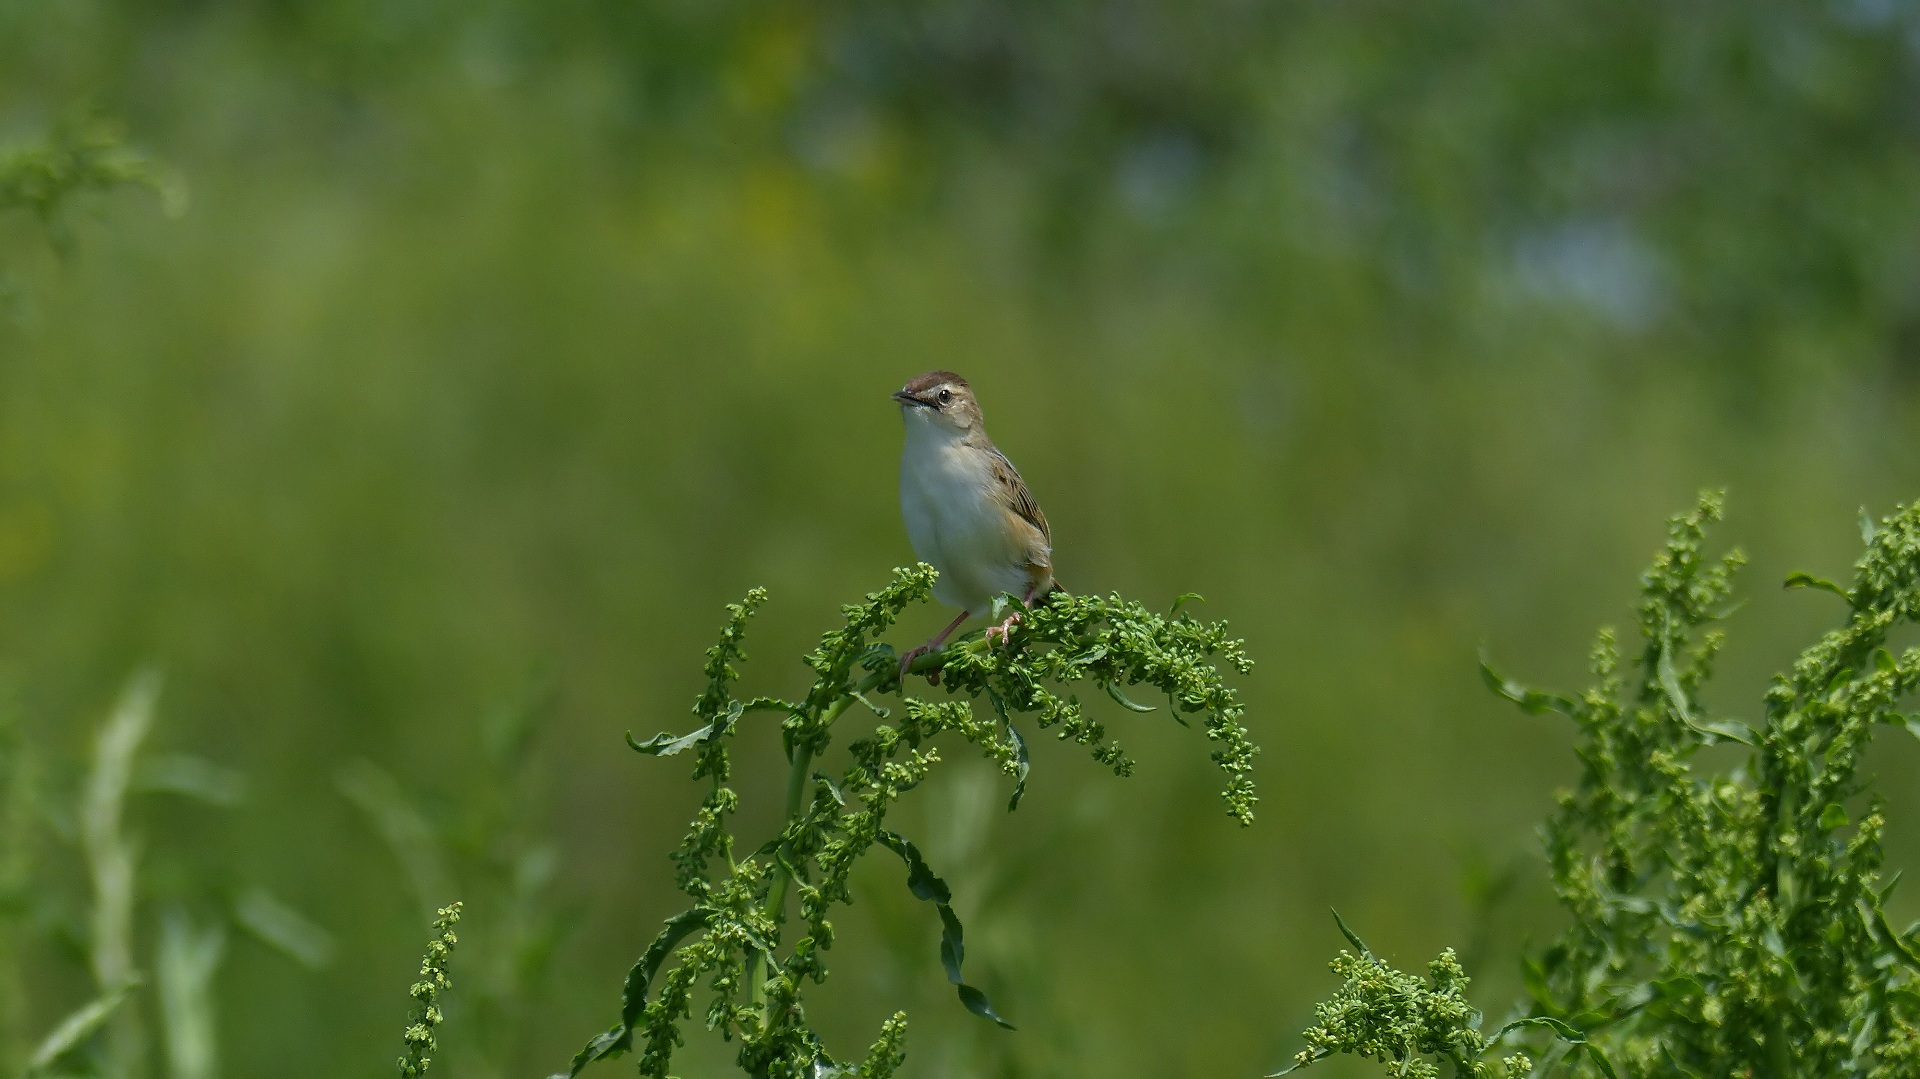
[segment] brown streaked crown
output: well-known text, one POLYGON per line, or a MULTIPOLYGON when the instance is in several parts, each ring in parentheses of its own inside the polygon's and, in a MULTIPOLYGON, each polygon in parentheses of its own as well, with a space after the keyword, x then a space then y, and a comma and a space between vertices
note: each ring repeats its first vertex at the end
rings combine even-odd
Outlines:
POLYGON ((961 376, 953 372, 944 370, 933 370, 918 376, 908 382, 903 388, 904 392, 917 396, 943 384, 958 388, 970 388, 968 382, 961 376))

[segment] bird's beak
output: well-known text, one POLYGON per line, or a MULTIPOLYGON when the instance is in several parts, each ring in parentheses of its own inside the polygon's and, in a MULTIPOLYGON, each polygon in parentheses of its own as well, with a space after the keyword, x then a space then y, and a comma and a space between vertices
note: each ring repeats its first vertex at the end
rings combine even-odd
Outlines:
POLYGON ((909 405, 921 407, 932 407, 929 403, 919 398, 906 390, 902 389, 893 393, 892 398, 903 405, 909 405))

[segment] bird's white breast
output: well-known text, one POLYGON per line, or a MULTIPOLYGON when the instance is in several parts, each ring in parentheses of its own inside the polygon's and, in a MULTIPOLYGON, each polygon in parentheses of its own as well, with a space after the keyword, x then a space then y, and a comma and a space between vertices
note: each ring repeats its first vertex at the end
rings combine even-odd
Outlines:
POLYGON ((915 554, 941 572, 933 590, 942 603, 985 614, 995 597, 1004 592, 1020 595, 1027 584, 1027 571, 1014 546, 987 452, 908 412, 907 437, 901 463, 901 496, 903 517, 915 554))

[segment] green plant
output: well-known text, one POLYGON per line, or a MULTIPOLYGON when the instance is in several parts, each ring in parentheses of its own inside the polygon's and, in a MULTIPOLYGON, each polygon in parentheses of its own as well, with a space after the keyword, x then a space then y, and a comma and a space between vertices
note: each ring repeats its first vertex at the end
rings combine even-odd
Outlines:
POLYGON ((544 774, 530 745, 553 695, 539 679, 517 695, 501 700, 481 715, 484 780, 457 813, 427 811, 436 804, 369 760, 347 760, 335 771, 335 786, 363 815, 393 854, 429 920, 448 894, 465 894, 482 917, 469 921, 463 931, 463 996, 467 1003, 445 1033, 452 1052, 448 1062, 457 1072, 511 1073, 530 1014, 549 988, 546 979, 553 951, 563 936, 565 922, 548 894, 557 868, 558 852, 543 830, 540 809, 544 774))
POLYGON ((1125 777, 1135 764, 1074 696, 1047 687, 1090 682, 1132 712, 1154 711, 1127 698, 1122 687, 1150 686, 1165 694, 1172 715, 1200 714, 1226 780, 1223 798, 1232 817, 1250 824, 1256 799, 1249 773, 1255 750, 1239 720, 1242 711, 1214 661, 1245 673, 1252 665, 1221 623, 1207 624, 1177 610, 1164 617, 1118 597, 1056 596, 1027 613, 1005 648, 974 634, 913 662, 911 673, 937 676, 949 700, 931 701, 904 694, 895 649, 877 639, 908 605, 926 599, 936 573, 921 565, 897 571, 889 586, 844 609, 845 626, 828 632, 806 660, 817 678, 800 700, 733 697, 746 623, 766 595, 757 588, 736 606, 706 662, 707 688, 693 708, 703 725, 691 733, 628 743, 646 756, 694 754, 694 776, 710 788, 675 858, 678 884, 693 904, 672 918, 626 977, 619 1022, 592 1040, 573 1060, 569 1076, 595 1061, 636 1050, 642 1075, 665 1078, 700 982, 710 990, 705 1022, 740 1043, 737 1063, 749 1075, 779 1079, 841 1075, 880 1079, 892 1074, 904 1057, 905 1016, 895 1015, 859 1065, 838 1064, 806 1021, 803 987, 826 979, 825 953, 835 941, 830 909, 849 898, 848 877, 857 860, 879 845, 903 858, 912 895, 935 904, 942 927, 941 960, 964 1006, 976 1014, 1010 1028, 981 991, 963 980, 964 938, 947 883, 933 872, 914 843, 884 826, 890 805, 925 779, 941 757, 930 741, 949 733, 976 747, 1014 781, 1009 810, 1020 802, 1030 764, 1016 716, 1033 715, 1035 725, 1088 748, 1095 759, 1125 777), (751 713, 776 713, 790 768, 783 830, 739 859, 729 821, 740 803, 730 781, 729 743, 751 713), (847 744, 850 761, 836 776, 815 768, 847 710, 859 703, 883 722, 847 744), (788 941, 783 927, 792 895, 797 895, 800 930, 788 941), (871 694, 901 691, 900 716, 873 702, 871 694), (977 716, 973 703, 985 699, 993 714, 977 716))
MULTIPOLYGON (((193 914, 189 905, 218 909, 211 896, 174 895, 161 915, 158 942, 142 949, 140 912, 155 899, 144 853, 156 853, 172 863, 172 851, 151 849, 128 819, 131 808, 148 794, 167 793, 218 808, 232 808, 244 800, 244 777, 205 758, 183 753, 151 754, 146 747, 158 719, 160 676, 151 668, 134 675, 95 734, 90 762, 71 799, 54 796, 12 710, 0 710, 0 803, 8 807, 0 826, 0 1015, 10 1019, 0 1061, 10 1074, 105 1076, 132 1079, 154 1072, 154 1050, 162 1047, 169 1079, 210 1079, 217 1074, 217 1033, 214 979, 226 951, 226 919, 193 914), (29 1044, 20 1029, 33 998, 20 959, 34 935, 50 938, 88 968, 96 993, 29 1044), (40 843, 42 826, 74 847, 90 889, 84 915, 73 914, 49 879, 64 872, 57 846, 40 843), (147 1035, 148 1004, 157 1004, 159 1044, 147 1035)), ((306 962, 315 949, 332 947, 324 931, 259 887, 252 887, 235 902, 233 921, 270 945, 306 962)))
MULTIPOLYGON (((182 177, 126 144, 120 125, 83 110, 77 110, 38 139, 0 144, 0 225, 15 209, 32 213, 36 231, 62 256, 72 251, 75 242, 66 209, 82 193, 103 192, 130 186, 145 188, 157 194, 167 217, 178 217, 186 210, 187 190, 182 177)), ((0 302, 11 308, 17 299, 16 288, 7 274, 0 273, 0 302)), ((8 247, 5 233, 0 231, 0 254, 8 247)))
POLYGON ((1884 807, 1860 772, 1861 754, 1882 724, 1920 733, 1920 719, 1896 709, 1920 684, 1920 649, 1889 650, 1889 633, 1920 618, 1920 502, 1861 527, 1866 548, 1848 587, 1798 572, 1785 585, 1831 592, 1847 603, 1846 617, 1772 681, 1760 729, 1707 713, 1699 701, 1724 635, 1707 627, 1724 617, 1739 550, 1711 563, 1702 557, 1705 528, 1721 516, 1722 496, 1708 492, 1692 513, 1671 520, 1667 545, 1642 580, 1638 651, 1625 671, 1613 633, 1602 629, 1591 656, 1595 685, 1573 699, 1522 687, 1482 666, 1488 686, 1530 714, 1562 714, 1577 723, 1582 776, 1544 828, 1552 881, 1572 923, 1552 946, 1523 962, 1527 992, 1520 1018, 1488 1037, 1462 995, 1466 979, 1448 952, 1432 965, 1432 986, 1384 965, 1354 937, 1333 967, 1346 984, 1320 1011, 1296 1067, 1342 1052, 1388 1061, 1390 1075, 1431 1077, 1445 1061, 1461 1076, 1573 1074, 1892 1079, 1920 1074, 1920 955, 1915 928, 1895 929, 1884 911, 1896 879, 1881 882, 1884 807), (1694 758, 1703 747, 1728 742, 1749 746, 1740 765, 1722 774, 1703 771, 1694 758), (1497 1064, 1490 1057, 1504 1041, 1530 1049, 1497 1064))
MULTIPOLYGON (((93 889, 93 907, 89 926, 90 962, 97 988, 108 998, 138 978, 133 956, 135 889, 138 848, 123 831, 123 805, 133 777, 138 752, 153 723, 161 683, 157 671, 147 670, 135 676, 100 731, 95 746, 94 765, 86 784, 79 812, 79 833, 93 889)), ((114 1015, 109 1026, 107 1052, 115 1074, 142 1075, 145 1050, 143 1030, 138 1010, 126 1007, 114 1015)))
POLYGON ((418 980, 410 986, 409 994, 416 1003, 402 1036, 408 1051, 398 1062, 398 1070, 403 1079, 416 1079, 427 1072, 437 1047, 435 1029, 443 1020, 444 1016, 438 1005, 439 995, 452 987, 447 971, 452 951, 458 941, 454 929, 460 919, 462 904, 455 902, 438 910, 432 928, 434 935, 429 941, 423 957, 418 980))
POLYGON ((39 141, 0 147, 0 211, 16 208, 27 209, 49 228, 57 245, 66 243, 65 233, 57 228, 61 208, 75 195, 87 191, 103 191, 129 185, 145 187, 160 195, 168 215, 175 216, 184 209, 185 189, 178 176, 167 171, 148 156, 126 146, 120 126, 94 115, 78 112, 39 141))
MULTIPOLYGON (((1465 997, 1469 980, 1451 948, 1429 964, 1427 981, 1395 969, 1376 957, 1336 913, 1336 922, 1356 952, 1342 952, 1331 965, 1345 983, 1334 997, 1316 1007, 1316 1024, 1305 1032, 1307 1046, 1281 1075, 1330 1055, 1346 1053, 1384 1062, 1389 1074, 1404 1079, 1432 1079, 1439 1074, 1435 1061, 1450 1063, 1458 1076, 1483 1076, 1490 1073, 1481 1059, 1495 1043, 1534 1020, 1521 1020, 1489 1038, 1479 1030, 1479 1015, 1465 997)), ((1531 1070, 1532 1062, 1522 1053, 1504 1059, 1501 1066, 1510 1073, 1531 1070)))

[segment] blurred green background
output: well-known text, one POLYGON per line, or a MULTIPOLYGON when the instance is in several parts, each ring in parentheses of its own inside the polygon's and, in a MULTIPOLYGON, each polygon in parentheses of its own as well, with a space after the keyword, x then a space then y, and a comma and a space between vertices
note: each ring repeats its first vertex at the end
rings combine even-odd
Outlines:
MULTIPOLYGON (((138 793, 127 811, 143 847, 138 953, 147 956, 169 911, 218 925, 263 895, 325 930, 305 962, 235 925, 214 981, 223 1075, 374 1076, 390 1070, 431 903, 468 900, 441 1067, 450 1076, 543 1076, 616 1015, 620 977, 675 904, 667 860, 699 796, 679 762, 637 758, 620 735, 683 728, 724 603, 763 583, 774 596, 751 633, 747 691, 793 693, 808 677, 796 659, 849 601, 912 556, 897 515, 895 387, 929 367, 962 371, 1054 524, 1063 581, 1160 605, 1197 590, 1261 663, 1244 684, 1264 801, 1251 831, 1224 817, 1204 742, 1158 715, 1103 714, 1142 766, 1124 782, 1048 740, 1019 813, 1004 814, 1005 782, 970 759, 909 798, 900 820, 957 890, 976 976, 1022 1029, 1009 1035, 963 1013, 939 973, 934 919, 873 859, 813 1007, 836 1053, 854 1055, 896 1007, 911 1014, 908 1076, 1256 1075, 1285 1062, 1339 944, 1329 905, 1402 966, 1460 946, 1487 1009, 1505 1010, 1520 948, 1558 925, 1531 830, 1575 768, 1561 721, 1523 717, 1480 686, 1474 653, 1484 644, 1512 677, 1575 689, 1595 625, 1630 622, 1636 573, 1700 486, 1732 488, 1724 540, 1753 555, 1713 708, 1755 718, 1766 677, 1839 615, 1831 597, 1777 589, 1789 569, 1841 576, 1859 548, 1855 516, 1920 494, 1920 15, 1908 0, 1740 3, 889 3, 0 0, 0 143, 28 143, 90 109, 184 179, 191 201, 177 217, 137 190, 78 198, 55 245, 31 214, 0 217, 0 649, 11 708, 41 762, 30 897, 6 913, 21 948, 5 1044, 15 1053, 85 999, 85 880, 70 846, 72 805, 99 721, 136 667, 165 671, 154 752, 197 754, 246 778, 238 806, 138 793)), ((1888 736, 1872 757, 1891 800, 1890 859, 1914 864, 1920 746, 1888 736)), ((740 770, 748 836, 774 827, 782 762, 770 730, 740 770)), ((724 1075, 728 1050, 695 1040, 678 1072, 724 1075)), ((917 641, 947 616, 925 609, 898 636, 917 641)))

